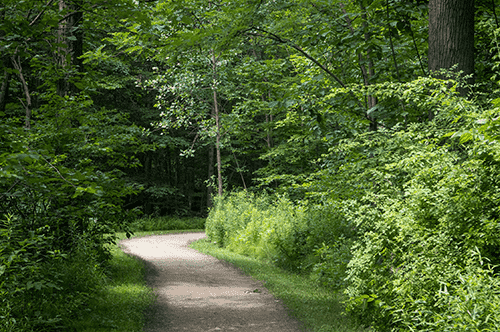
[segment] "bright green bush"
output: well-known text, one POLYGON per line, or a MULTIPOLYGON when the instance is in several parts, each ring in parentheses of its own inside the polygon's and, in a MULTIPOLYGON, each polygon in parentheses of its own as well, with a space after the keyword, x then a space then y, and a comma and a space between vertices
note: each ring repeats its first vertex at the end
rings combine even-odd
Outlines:
POLYGON ((322 285, 334 289, 344 289, 346 286, 345 278, 348 277, 346 273, 348 264, 352 257, 351 247, 353 243, 353 239, 347 239, 343 236, 340 236, 337 241, 330 244, 323 243, 321 247, 315 250, 315 255, 319 257, 317 262, 313 265, 311 275, 312 279, 317 281, 322 285))
POLYGON ((237 253, 269 260, 281 267, 301 273, 312 273, 313 278, 324 285, 334 288, 339 288, 344 282, 346 268, 350 255, 350 244, 355 235, 355 229, 348 224, 337 206, 332 204, 312 205, 308 207, 302 203, 294 203, 284 197, 260 196, 246 192, 238 192, 217 200, 215 206, 210 212, 207 222, 206 232, 210 240, 237 253))
POLYGON ((1 295, 0 306, 1 318, 12 331, 19 330, 19 328, 52 326, 62 319, 53 313, 52 302, 48 301, 48 295, 59 289, 57 276, 47 276, 54 261, 62 258, 58 252, 51 252, 44 249, 49 241, 44 235, 45 229, 37 229, 26 237, 17 219, 13 216, 5 216, 0 222, 0 291, 1 295))
POLYGON ((427 313, 427 322, 436 314, 445 309, 438 306, 437 297, 442 284, 453 284, 456 276, 469 268, 467 257, 472 250, 477 250, 494 264, 498 264, 499 250, 498 224, 496 196, 499 189, 497 181, 500 169, 491 165, 485 167, 483 160, 472 158, 460 161, 460 156, 444 147, 424 145, 419 153, 402 160, 398 165, 407 172, 409 179, 405 185, 405 196, 396 199, 369 193, 366 198, 378 212, 358 219, 359 227, 365 231, 354 247, 353 259, 349 264, 347 294, 349 298, 348 307, 375 322, 381 328, 389 327, 422 330, 422 326, 413 326, 415 312, 427 313))
POLYGON ((255 196, 254 194, 243 191, 234 193, 227 197, 220 197, 216 198, 214 205, 209 214, 206 224, 206 233, 210 240, 221 246, 226 246, 239 237, 239 233, 255 218, 256 221, 251 225, 249 230, 253 233, 251 240, 255 243, 260 237, 260 233, 256 227, 256 222, 260 224, 264 224, 263 219, 267 219, 270 212, 271 204, 271 198, 265 195, 259 196, 255 196))
POLYGON ((500 331, 500 325, 500 280, 489 266, 483 266, 482 262, 476 262, 476 264, 468 266, 464 272, 457 276, 455 285, 447 284, 443 284, 438 295, 437 304, 441 311, 435 314, 432 318, 431 322, 427 324, 432 326, 434 330, 443 331, 500 331))
MULTIPOLYGON (((489 265, 485 265, 476 252, 472 251, 469 259, 464 269, 455 268, 454 273, 450 267, 447 274, 440 275, 439 270, 433 274, 438 284, 436 292, 428 293, 429 297, 410 300, 399 295, 393 306, 394 325, 400 327, 396 330, 408 331, 498 331, 500 327, 500 318, 498 314, 500 307, 500 280, 489 265)), ((426 290, 432 289, 427 285, 426 290)))
POLYGON ((475 292, 480 290, 458 280, 469 280, 473 284, 485 278, 494 283, 499 281, 494 269, 484 276, 476 273, 478 264, 470 260, 471 252, 477 252, 494 266, 500 263, 500 235, 498 207, 500 166, 497 143, 491 140, 486 144, 487 135, 493 136, 495 126, 488 121, 492 112, 482 112, 473 104, 451 94, 434 97, 436 118, 427 124, 410 125, 406 128, 394 128, 358 136, 332 149, 332 164, 325 177, 315 185, 329 188, 324 194, 331 199, 336 199, 344 206, 346 219, 354 224, 359 235, 352 248, 352 257, 347 268, 346 306, 352 312, 358 314, 365 323, 385 331, 408 331, 497 330, 493 317, 486 323, 486 318, 494 306, 481 301, 498 302, 498 292, 482 286, 483 295, 475 292), (459 309, 460 296, 475 297, 477 310, 482 310, 475 322, 468 311, 459 309), (447 285, 448 295, 443 295, 443 285, 447 285), (342 159, 333 154, 342 152, 342 159), (479 127, 484 121, 489 125, 479 127))
MULTIPOLYGON (((227 197, 219 198, 216 200, 214 208, 210 212, 206 224, 206 229, 207 235, 211 241, 216 243, 222 247, 227 247, 239 253, 254 256, 258 256, 269 259, 273 259, 276 253, 274 243, 278 232, 273 227, 276 213, 281 213, 281 217, 284 217, 286 213, 291 211, 278 211, 274 205, 270 197, 266 195, 259 196, 243 191, 234 193, 227 197)), ((280 207, 286 209, 287 202, 283 199, 280 207)), ((280 231, 284 231, 287 225, 283 224, 280 231)))
POLYGON ((493 108, 484 110, 474 103, 456 95, 450 87, 453 83, 426 78, 403 84, 389 84, 369 87, 382 104, 384 98, 409 103, 415 118, 427 119, 419 123, 382 128, 375 132, 364 133, 336 143, 324 157, 324 167, 299 189, 307 192, 309 202, 296 203, 282 197, 258 196, 242 192, 219 198, 207 221, 207 230, 210 240, 239 253, 266 258, 293 271, 310 273, 311 277, 323 285, 344 290, 347 297, 346 308, 366 324, 382 331, 498 331, 500 244, 499 202, 500 196, 500 117, 500 100, 493 101, 493 108), (436 116, 431 120, 427 120, 430 112, 436 116))

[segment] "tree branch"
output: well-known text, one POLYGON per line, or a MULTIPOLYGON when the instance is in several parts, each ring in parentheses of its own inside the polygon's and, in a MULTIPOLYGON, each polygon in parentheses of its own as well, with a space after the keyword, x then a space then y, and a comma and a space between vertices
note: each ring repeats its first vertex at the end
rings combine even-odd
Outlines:
POLYGON ((493 14, 494 14, 496 24, 497 28, 500 28, 498 17, 496 11, 495 0, 491 0, 493 14))
POLYGON ((29 24, 29 26, 33 26, 40 18, 45 12, 47 8, 48 7, 52 4, 54 0, 49 0, 45 6, 45 7, 29 24))
MULTIPOLYGON (((247 33, 247 34, 269 39, 274 40, 280 43, 288 45, 296 50, 302 54, 330 76, 342 86, 343 88, 348 89, 346 85, 340 80, 340 78, 331 71, 317 60, 306 52, 306 51, 299 46, 293 43, 289 40, 283 38, 277 35, 260 28, 253 27, 247 30, 256 30, 264 33, 268 35, 264 35, 255 33, 247 33)), ((355 99, 358 105, 362 108, 364 108, 361 103, 351 90, 349 90, 349 94, 355 99)))
POLYGON ((19 59, 18 58, 18 63, 13 55, 11 59, 12 64, 14 68, 17 72, 17 74, 23 86, 23 89, 25 93, 26 101, 26 105, 24 105, 26 110, 25 127, 30 130, 31 108, 31 98, 29 89, 26 81, 22 72, 21 60, 19 59))
MULTIPOLYGON (((364 84, 368 86, 368 73, 363 63, 364 61, 361 52, 357 52, 360 69, 363 77, 364 84)), ((352 21, 349 17, 347 12, 344 7, 344 5, 341 1, 339 4, 345 17, 346 22, 349 29, 354 36, 355 32, 355 31, 353 27, 352 21)))

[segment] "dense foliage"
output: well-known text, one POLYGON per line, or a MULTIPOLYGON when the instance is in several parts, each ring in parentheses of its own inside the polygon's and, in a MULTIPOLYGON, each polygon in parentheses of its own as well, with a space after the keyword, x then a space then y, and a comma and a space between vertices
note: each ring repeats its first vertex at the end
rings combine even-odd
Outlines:
MULTIPOLYGON (((307 274, 322 285, 345 292, 347 309, 360 316, 361 321, 382 330, 498 330, 498 270, 499 260, 498 161, 500 27, 496 0, 476 0, 468 31, 468 51, 475 49, 474 64, 461 74, 459 57, 446 60, 456 66, 430 64, 429 55, 454 46, 430 42, 429 30, 459 35, 462 25, 442 17, 446 30, 430 21, 428 15, 450 2, 441 0, 274 0, 270 1, 130 0, 5 0, 0 6, 0 311, 7 330, 64 330, 88 302, 109 261, 108 246, 116 232, 165 228, 203 227, 202 219, 190 225, 159 216, 204 216, 210 211, 206 227, 210 239, 237 252, 266 259, 282 267, 307 274)), ((464 0, 448 11, 474 7, 464 0)))
POLYGON ((82 311, 100 288, 110 257, 107 245, 114 241, 114 232, 136 217, 135 211, 123 209, 125 197, 138 193, 141 185, 124 177, 125 172, 139 165, 138 154, 150 148, 141 139, 143 130, 131 122, 128 114, 111 107, 100 107, 92 98, 99 88, 92 81, 92 71, 84 73, 77 51, 78 43, 85 44, 79 31, 85 28, 87 22, 78 21, 79 11, 91 16, 98 3, 69 4, 48 2, 44 5, 36 1, 6 1, 0 7, 0 30, 1 68, 3 75, 0 110, 0 316, 2 331, 48 331, 67 330, 72 321, 78 320, 82 311), (71 24, 70 16, 78 20, 71 24))
MULTIPOLYGON (((210 213, 207 223, 207 234, 211 240, 237 252, 267 259, 283 267, 306 273, 326 286, 344 291, 346 295, 345 307, 378 330, 411 331, 490 331, 500 328, 498 312, 500 301, 498 271, 500 253, 498 212, 499 172, 497 120, 498 100, 487 110, 481 110, 475 103, 465 100, 446 88, 447 82, 421 80, 405 85, 404 91, 431 83, 424 97, 426 105, 432 105, 436 113, 435 119, 424 124, 414 124, 366 133, 341 141, 322 158, 327 167, 317 172, 302 188, 310 199, 296 204, 282 197, 276 200, 243 192, 223 198, 210 213), (436 89, 442 93, 432 95, 436 89)), ((395 93, 394 86, 379 86, 379 96, 395 93)), ((407 98, 415 100, 410 93, 407 98)))

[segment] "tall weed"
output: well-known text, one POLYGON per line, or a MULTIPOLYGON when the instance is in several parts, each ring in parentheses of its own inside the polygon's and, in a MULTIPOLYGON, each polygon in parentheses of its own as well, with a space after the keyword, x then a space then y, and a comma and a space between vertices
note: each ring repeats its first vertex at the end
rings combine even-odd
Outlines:
POLYGON ((356 233, 355 228, 349 225, 338 206, 333 204, 309 205, 305 203, 295 203, 282 196, 257 195, 243 191, 218 199, 207 220, 206 227, 207 236, 212 241, 237 253, 268 260, 283 268, 300 273, 312 273, 313 278, 324 285, 334 288, 339 288, 343 283, 346 268, 350 255, 350 244, 356 233))

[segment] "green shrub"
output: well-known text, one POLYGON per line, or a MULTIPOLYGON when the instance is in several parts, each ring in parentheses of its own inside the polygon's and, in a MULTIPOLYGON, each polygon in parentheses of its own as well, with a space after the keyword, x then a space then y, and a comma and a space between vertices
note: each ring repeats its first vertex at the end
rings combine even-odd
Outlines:
POLYGON ((351 247, 353 243, 353 239, 348 239, 343 236, 340 236, 337 241, 330 244, 323 243, 321 247, 315 250, 315 255, 319 257, 319 261, 313 266, 311 274, 312 279, 317 281, 323 286, 338 290, 344 289, 347 285, 345 279, 347 276, 347 266, 352 257, 351 247))
POLYGON ((0 318, 5 325, 5 331, 64 331, 73 318, 85 307, 90 297, 102 284, 104 279, 101 246, 95 244, 92 236, 75 238, 72 250, 64 254, 57 250, 51 250, 52 240, 47 234, 49 226, 42 227, 31 232, 25 232, 23 225, 15 216, 7 216, 0 222, 0 318))
POLYGON ((476 264, 468 266, 463 274, 458 275, 455 284, 442 284, 440 291, 438 294, 436 306, 439 308, 427 325, 431 325, 434 330, 441 331, 456 331, 460 332, 465 331, 500 331, 500 280, 490 267, 484 265, 478 262, 476 264))
POLYGON ((326 203, 307 207, 306 203, 294 203, 285 197, 280 196, 273 198, 264 194, 260 196, 245 192, 238 192, 217 200, 215 206, 210 212, 207 221, 206 232, 210 240, 237 253, 268 260, 283 268, 302 273, 313 273, 313 277, 323 284, 332 287, 338 287, 343 284, 344 272, 338 273, 338 271, 345 271, 350 254, 350 244, 356 233, 354 228, 350 226, 337 205, 326 203))
POLYGON ((46 236, 46 227, 40 228, 25 235, 22 225, 15 216, 6 216, 1 220, 0 239, 0 272, 1 280, 0 284, 2 321, 7 322, 7 326, 14 330, 21 326, 39 327, 52 326, 62 320, 53 311, 53 302, 49 301, 50 295, 60 290, 58 283, 58 275, 52 276, 48 272, 52 272, 52 265, 63 256, 59 253, 48 250, 50 241, 46 236))
MULTIPOLYGON (((435 114, 433 121, 401 127, 385 128, 375 132, 361 134, 333 146, 324 161, 325 167, 313 176, 314 180, 301 187, 308 192, 310 201, 298 203, 285 198, 239 192, 218 199, 207 220, 207 233, 210 240, 237 253, 264 258, 290 270, 309 274, 317 282, 335 289, 345 288, 346 308, 366 324, 382 331, 493 331, 498 329, 500 246, 500 235, 498 202, 500 193, 500 155, 498 106, 493 110, 483 110, 443 88, 419 96, 424 115, 431 109, 435 114), (485 267, 481 260, 489 262, 492 267, 485 267)), ((445 82, 432 81, 438 86, 444 87, 445 82)))
POLYGON ((472 251, 466 266, 463 270, 449 268, 447 273, 440 274, 438 270, 434 275, 435 279, 433 283, 439 284, 432 287, 426 286, 428 297, 415 298, 400 296, 396 298, 393 307, 389 310, 394 318, 392 330, 404 331, 498 331, 500 327, 500 320, 498 314, 500 307, 500 279, 494 273, 490 266, 485 266, 481 260, 477 258, 477 252, 472 251), (428 291, 437 287, 437 291, 428 291))
MULTIPOLYGON (((495 266, 500 263, 500 231, 498 224, 499 161, 496 152, 499 144, 492 142, 486 145, 479 134, 476 141, 466 140, 467 128, 475 127, 476 120, 489 115, 478 113, 475 106, 453 97, 446 97, 446 108, 436 115, 435 121, 424 125, 413 125, 404 130, 397 129, 361 136, 338 147, 351 163, 338 168, 337 178, 351 178, 347 185, 353 187, 344 203, 351 207, 345 217, 355 223, 360 236, 354 243, 351 260, 347 269, 346 307, 368 324, 385 331, 439 331, 459 329, 457 321, 470 321, 466 310, 459 316, 458 297, 472 290, 457 282, 465 276, 477 283, 479 276, 470 273, 477 264, 469 259, 471 252, 476 251, 495 266), (461 131, 461 135, 447 135, 454 127, 461 131), (443 296, 442 285, 447 285, 450 296, 443 296), (405 147, 404 151, 393 149, 396 144, 405 147)), ((487 292, 482 298, 497 304, 499 294, 482 287, 487 292)), ((477 308, 488 308, 490 304, 482 303, 481 297, 475 295, 477 308)), ((487 278, 499 280, 493 269, 487 278)), ((474 327, 485 331, 492 326, 487 325, 474 327)), ((470 322, 464 330, 474 330, 470 322)))
POLYGON ((436 311, 437 295, 442 284, 452 283, 455 277, 469 268, 467 257, 472 250, 476 250, 497 265, 499 244, 495 193, 499 191, 496 182, 498 171, 489 166, 485 169, 483 160, 473 159, 457 162, 457 156, 441 147, 424 147, 416 157, 411 155, 399 164, 411 176, 405 187, 406 196, 402 199, 393 199, 372 194, 365 197, 376 207, 377 213, 357 219, 365 231, 355 247, 353 258, 349 265, 348 276, 349 287, 346 292, 349 296, 348 307, 375 322, 381 328, 404 326, 403 330, 409 326, 414 312, 422 312, 432 316, 436 311), (415 169, 415 163, 420 167, 415 169))
POLYGON ((137 219, 129 225, 129 230, 132 232, 151 231, 182 230, 201 229, 205 229, 205 218, 199 218, 193 217, 189 218, 165 217, 158 217, 148 216, 148 217, 137 219))
POLYGON ((214 205, 209 214, 206 224, 206 232, 209 239, 222 247, 237 243, 248 245, 258 243, 262 235, 268 237, 270 234, 266 233, 265 226, 270 219, 271 207, 271 198, 266 195, 259 196, 243 191, 241 192, 233 193, 229 196, 216 198, 214 205), (241 233, 250 225, 245 235, 241 233))

